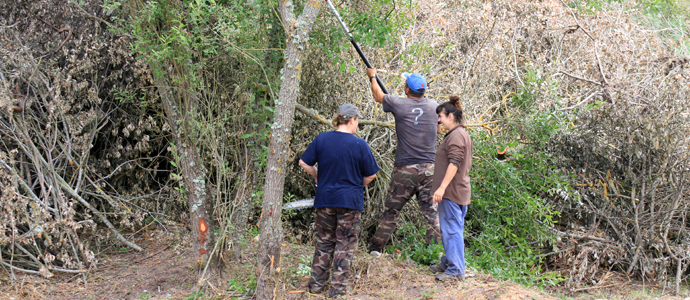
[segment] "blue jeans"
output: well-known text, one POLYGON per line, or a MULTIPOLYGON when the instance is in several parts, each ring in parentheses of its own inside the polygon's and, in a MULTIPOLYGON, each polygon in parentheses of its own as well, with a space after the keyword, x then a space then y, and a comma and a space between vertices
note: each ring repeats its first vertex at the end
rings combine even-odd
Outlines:
POLYGON ((445 269, 445 273, 464 279, 465 271, 464 242, 464 229, 465 217, 467 213, 468 205, 459 205, 447 199, 443 199, 441 203, 439 203, 438 210, 443 245, 445 254, 442 258, 439 267, 445 269))

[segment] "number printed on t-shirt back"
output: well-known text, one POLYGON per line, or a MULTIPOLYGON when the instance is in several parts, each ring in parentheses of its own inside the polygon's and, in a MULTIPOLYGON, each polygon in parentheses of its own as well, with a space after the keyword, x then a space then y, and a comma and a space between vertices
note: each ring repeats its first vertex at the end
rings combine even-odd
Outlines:
POLYGON ((422 108, 415 108, 411 110, 414 113, 418 111, 418 115, 415 118, 415 120, 414 125, 418 125, 418 118, 422 116, 423 114, 424 113, 422 108))

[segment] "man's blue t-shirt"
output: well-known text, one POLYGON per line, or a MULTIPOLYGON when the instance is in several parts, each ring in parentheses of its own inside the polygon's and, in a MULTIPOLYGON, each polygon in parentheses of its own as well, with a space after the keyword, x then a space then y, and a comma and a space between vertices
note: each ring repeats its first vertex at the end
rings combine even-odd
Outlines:
POLYGON ((363 179, 378 172, 379 168, 366 141, 352 134, 338 131, 332 131, 319 134, 301 156, 301 160, 311 166, 318 164, 318 185, 314 203, 314 208, 329 207, 336 207, 363 210, 364 190, 363 179))

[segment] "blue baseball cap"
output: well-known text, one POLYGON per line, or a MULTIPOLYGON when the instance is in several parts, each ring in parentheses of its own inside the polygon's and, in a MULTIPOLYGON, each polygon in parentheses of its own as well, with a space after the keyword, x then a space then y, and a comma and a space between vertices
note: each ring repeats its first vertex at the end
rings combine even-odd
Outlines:
POLYGON ((424 93, 427 88, 427 83, 424 77, 421 75, 417 73, 403 73, 402 76, 406 79, 407 85, 411 90, 417 93, 424 93))

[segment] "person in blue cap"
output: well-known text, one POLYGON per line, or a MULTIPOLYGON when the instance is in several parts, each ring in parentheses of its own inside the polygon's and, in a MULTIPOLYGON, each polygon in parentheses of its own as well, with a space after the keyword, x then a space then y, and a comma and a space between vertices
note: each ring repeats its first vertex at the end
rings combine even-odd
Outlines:
POLYGON ((436 244, 441 241, 439 222, 437 211, 438 204, 433 201, 431 192, 436 148, 436 134, 441 130, 436 112, 437 102, 423 97, 428 87, 425 78, 417 73, 402 73, 405 83, 404 89, 406 97, 399 97, 383 93, 376 80, 376 69, 368 68, 366 73, 370 80, 372 92, 375 101, 382 104, 384 112, 388 112, 394 114, 397 139, 394 167, 385 203, 385 209, 379 220, 379 224, 368 249, 371 254, 377 256, 382 252, 396 227, 396 219, 406 203, 415 195, 420 208, 426 220, 426 244, 436 244))

